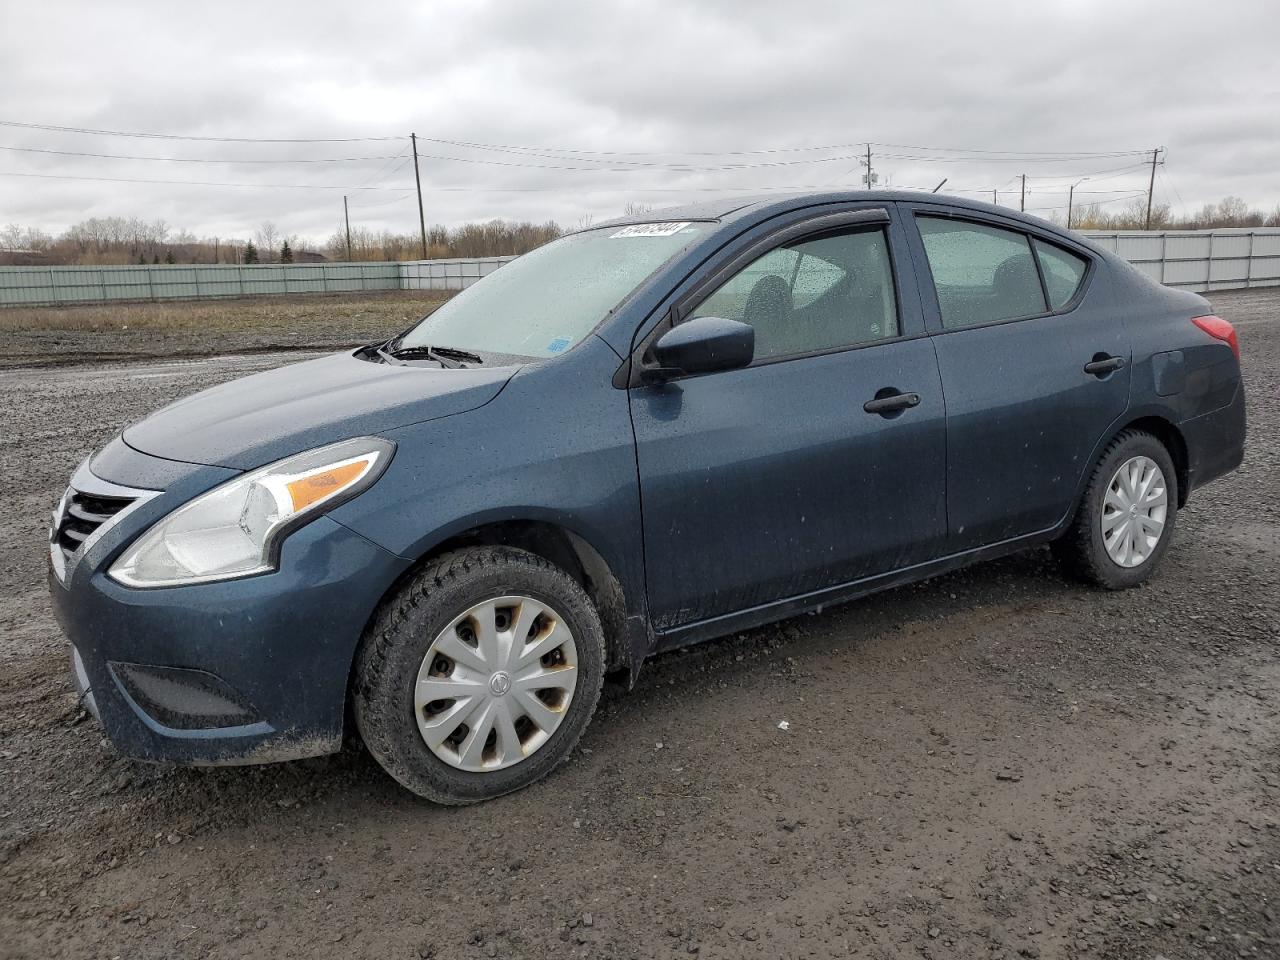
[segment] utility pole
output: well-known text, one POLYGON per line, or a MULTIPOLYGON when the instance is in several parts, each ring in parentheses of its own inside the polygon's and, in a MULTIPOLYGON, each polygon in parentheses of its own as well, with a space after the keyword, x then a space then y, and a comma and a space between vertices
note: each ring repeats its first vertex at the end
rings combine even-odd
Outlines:
POLYGON ((1152 205, 1154 185, 1154 180, 1159 154, 1163 148, 1158 147, 1153 150, 1153 155, 1151 161, 1151 168, 1148 195, 1147 199, 1144 229, 1150 230, 1152 205))
POLYGON ((346 232, 346 242, 347 260, 349 263, 352 259, 351 239, 348 204, 348 198, 345 194, 343 197, 344 209, 344 217, 346 232))
POLYGON ((868 141, 866 145, 866 150, 865 159, 861 161, 866 167, 866 172, 863 177, 867 190, 873 189, 877 178, 873 172, 871 154, 871 145, 868 141))
POLYGON ((1026 180, 1026 174, 1021 174, 1021 188, 1020 211, 1025 211, 1026 180))
POLYGON ((992 191, 992 201, 993 205, 998 205, 998 196, 997 189, 993 188, 992 191))
POLYGON ((1073 197, 1074 189, 1082 183, 1091 178, 1085 177, 1070 186, 1069 191, 1069 199, 1067 215, 1067 229, 1071 229, 1072 225, 1072 217, 1073 197))
POLYGON ((420 177, 418 162, 418 154, 416 140, 416 133, 411 133, 411 139, 413 147, 413 156, 415 172, 415 180, 419 213, 421 237, 421 256, 423 260, 427 260, 427 244, 420 177))

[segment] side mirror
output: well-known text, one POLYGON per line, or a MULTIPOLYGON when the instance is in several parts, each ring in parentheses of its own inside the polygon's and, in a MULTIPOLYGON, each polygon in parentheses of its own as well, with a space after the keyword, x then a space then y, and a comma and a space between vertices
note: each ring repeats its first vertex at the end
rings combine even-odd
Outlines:
POLYGON ((658 367, 645 369, 644 378, 651 381, 662 380, 681 375, 706 373, 741 368, 750 364, 754 355, 754 329, 751 325, 730 319, 705 316, 695 318, 675 326, 660 337, 652 348, 658 367))

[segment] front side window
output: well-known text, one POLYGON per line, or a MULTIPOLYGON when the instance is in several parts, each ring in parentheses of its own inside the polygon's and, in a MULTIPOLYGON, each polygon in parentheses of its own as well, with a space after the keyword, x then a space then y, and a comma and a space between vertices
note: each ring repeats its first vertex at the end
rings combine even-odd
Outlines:
POLYGON ((1060 247, 1035 239, 1034 244, 1047 290, 1051 307, 1055 310, 1062 308, 1074 297, 1082 281, 1088 265, 1085 259, 1060 247))
POLYGON ((589 230, 560 238, 512 261, 454 296, 401 338, 396 349, 428 346, 532 358, 551 358, 565 351, 588 335, 602 320, 659 267, 701 237, 713 226, 707 222, 638 224, 589 230))
POLYGON ((757 361, 853 346, 895 336, 899 334, 898 315, 887 238, 883 229, 862 229, 778 247, 753 261, 722 284, 696 307, 690 316, 713 316, 746 322, 755 328, 757 361))
POLYGON ((960 328, 1045 313, 1047 306, 1028 239, 1024 234, 979 224, 943 218, 920 216, 917 220, 937 293, 943 327, 960 328))

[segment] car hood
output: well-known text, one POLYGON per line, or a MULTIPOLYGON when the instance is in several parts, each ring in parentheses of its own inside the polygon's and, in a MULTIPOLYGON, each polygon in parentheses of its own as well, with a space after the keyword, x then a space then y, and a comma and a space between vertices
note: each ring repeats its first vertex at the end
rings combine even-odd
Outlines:
POLYGON ((443 369, 424 365, 391 365, 363 360, 348 352, 290 365, 222 384, 172 403, 123 431, 123 441, 139 452, 166 459, 246 470, 307 449, 355 436, 373 435, 405 425, 462 413, 480 406, 495 398, 519 367, 443 369))

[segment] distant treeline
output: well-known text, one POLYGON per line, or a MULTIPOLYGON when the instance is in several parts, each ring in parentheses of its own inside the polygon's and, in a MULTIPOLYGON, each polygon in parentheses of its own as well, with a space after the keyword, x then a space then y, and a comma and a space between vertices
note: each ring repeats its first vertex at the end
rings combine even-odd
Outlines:
MULTIPOLYGON (((323 244, 281 231, 273 222, 264 222, 250 238, 199 238, 185 230, 175 230, 162 220, 145 220, 134 217, 109 217, 84 220, 56 236, 37 228, 11 224, 0 229, 0 265, 88 265, 305 262, 348 260, 346 232, 341 228, 323 244)), ((467 258, 523 254, 565 232, 553 221, 541 224, 495 220, 452 228, 433 226, 427 230, 428 258, 467 258)), ((400 234, 359 229, 351 230, 350 259, 361 261, 387 261, 421 258, 421 233, 400 234)))
MULTIPOLYGON (((426 259, 508 256, 523 254, 562 235, 565 231, 555 222, 549 221, 542 224, 495 220, 484 223, 468 224, 454 228, 431 226, 427 229, 426 259)), ((414 260, 423 258, 421 233, 378 232, 361 228, 351 229, 349 256, 346 231, 339 227, 324 245, 323 251, 329 260, 380 261, 414 260)))
MULTIPOLYGON (((1215 204, 1205 204, 1196 214, 1186 217, 1174 217, 1168 204, 1156 204, 1152 206, 1150 224, 1151 230, 1185 230, 1223 228, 1280 227, 1280 205, 1268 213, 1251 207, 1240 197, 1227 197, 1215 204)), ((1108 213, 1098 205, 1082 205, 1073 210, 1070 227, 1077 230, 1143 230, 1146 223, 1146 198, 1137 198, 1119 212, 1108 213)))

